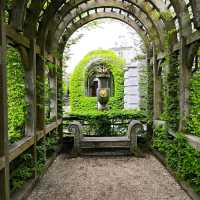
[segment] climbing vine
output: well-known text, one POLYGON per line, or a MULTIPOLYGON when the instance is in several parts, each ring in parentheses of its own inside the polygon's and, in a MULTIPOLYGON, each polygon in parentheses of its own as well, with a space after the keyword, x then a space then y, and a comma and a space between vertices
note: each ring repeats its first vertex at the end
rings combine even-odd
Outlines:
POLYGON ((179 115, 179 73, 178 56, 175 52, 174 54, 172 54, 164 61, 163 66, 164 70, 163 68, 163 96, 164 106, 163 110, 162 119, 166 120, 169 128, 176 130, 178 129, 179 115))
POLYGON ((192 135, 200 136, 200 72, 198 69, 198 71, 194 73, 191 80, 190 89, 190 114, 189 116, 187 125, 189 133, 194 134, 192 135))
POLYGON ((24 68, 21 62, 21 58, 19 52, 15 49, 11 47, 8 47, 7 52, 7 73, 8 95, 8 130, 10 142, 12 143, 22 138, 25 132, 25 123, 26 111, 25 92, 24 73, 24 68))

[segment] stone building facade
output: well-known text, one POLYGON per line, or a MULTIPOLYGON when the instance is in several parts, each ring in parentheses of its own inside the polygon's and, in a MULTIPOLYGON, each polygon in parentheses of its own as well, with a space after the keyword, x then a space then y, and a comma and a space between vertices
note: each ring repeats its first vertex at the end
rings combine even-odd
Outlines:
POLYGON ((125 59, 126 63, 126 65, 124 77, 124 108, 127 109, 135 109, 139 108, 140 103, 139 84, 139 71, 141 63, 141 62, 134 59, 134 56, 136 56, 136 53, 133 47, 118 47, 116 48, 112 48, 113 52, 114 51, 120 56, 125 59))

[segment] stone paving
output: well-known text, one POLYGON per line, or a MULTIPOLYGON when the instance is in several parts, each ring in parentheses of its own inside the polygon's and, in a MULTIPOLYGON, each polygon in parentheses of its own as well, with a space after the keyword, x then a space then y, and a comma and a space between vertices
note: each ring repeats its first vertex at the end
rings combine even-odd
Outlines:
POLYGON ((162 165, 154 156, 147 154, 145 158, 125 157, 91 157, 67 158, 66 155, 60 155, 49 169, 27 200, 191 200, 176 182, 174 179, 162 165))

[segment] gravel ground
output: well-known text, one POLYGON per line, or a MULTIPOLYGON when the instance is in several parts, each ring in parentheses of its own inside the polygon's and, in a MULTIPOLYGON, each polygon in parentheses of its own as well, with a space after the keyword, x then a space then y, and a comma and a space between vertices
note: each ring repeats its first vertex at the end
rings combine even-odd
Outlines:
POLYGON ((67 158, 63 155, 60 155, 49 169, 40 182, 33 191, 27 200, 191 200, 166 170, 154 156, 150 155, 146 155, 145 158, 123 157, 95 157, 67 158))

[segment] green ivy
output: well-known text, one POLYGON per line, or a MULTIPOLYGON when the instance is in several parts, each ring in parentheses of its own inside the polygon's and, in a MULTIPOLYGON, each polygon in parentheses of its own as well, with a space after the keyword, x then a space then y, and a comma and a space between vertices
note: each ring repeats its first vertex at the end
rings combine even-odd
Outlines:
POLYGON ((161 118, 167 122, 168 127, 176 131, 178 128, 178 124, 180 115, 179 110, 179 70, 178 59, 178 55, 175 53, 166 59, 164 63, 162 64, 163 70, 162 78, 163 88, 163 92, 162 94, 164 105, 162 116, 161 118))
POLYGON ((24 73, 25 75, 23 64, 22 66, 21 59, 20 55, 15 48, 9 47, 7 50, 7 73, 8 95, 8 130, 10 142, 12 143, 22 138, 24 134, 25 130, 24 124, 25 124, 26 111, 25 92, 24 73))
POLYGON ((10 188, 12 193, 13 193, 22 188, 26 182, 34 177, 35 170, 36 170, 38 175, 42 175, 45 165, 46 161, 45 157, 50 158, 55 151, 56 147, 58 143, 58 138, 54 131, 48 135, 47 134, 46 141, 42 140, 37 144, 36 149, 37 155, 37 159, 36 163, 34 163, 33 154, 33 148, 31 148, 26 151, 18 157, 13 161, 11 162, 10 167, 10 188))
POLYGON ((168 165, 171 169, 173 169, 179 179, 188 182, 193 188, 196 192, 200 194, 200 152, 194 149, 187 141, 186 137, 181 133, 177 133, 177 137, 173 140, 168 136, 167 135, 166 130, 163 128, 159 127, 154 130, 153 144, 153 148, 157 150, 162 153, 165 157, 168 165))
MULTIPOLYGON (((87 134, 92 135, 90 134, 94 134, 97 136, 119 136, 127 135, 128 124, 129 124, 132 119, 139 120, 145 122, 146 122, 146 118, 145 113, 139 110, 123 110, 119 111, 119 110, 100 111, 94 110, 95 111, 76 112, 70 113, 70 117, 71 119, 75 119, 85 124, 84 129, 86 133, 87 134)), ((68 123, 64 125, 68 125, 68 123)))
POLYGON ((190 108, 191 106, 189 118, 187 122, 188 131, 192 134, 198 136, 200 136, 200 71, 198 71, 194 73, 191 80, 190 93, 190 108))
POLYGON ((110 109, 115 110, 119 110, 124 107, 123 106, 124 86, 124 73, 123 68, 125 64, 123 60, 117 56, 114 52, 105 50, 97 50, 91 52, 83 58, 83 59, 76 67, 73 73, 70 78, 70 85, 69 89, 70 93, 70 101, 71 111, 81 111, 83 112, 88 110, 93 111, 91 110, 96 110, 97 98, 95 97, 89 97, 85 96, 85 84, 87 77, 86 71, 86 67, 91 60, 95 58, 102 58, 104 64, 109 68, 113 75, 114 79, 114 84, 115 90, 114 88, 115 93, 113 97, 110 98, 108 105, 110 109))

